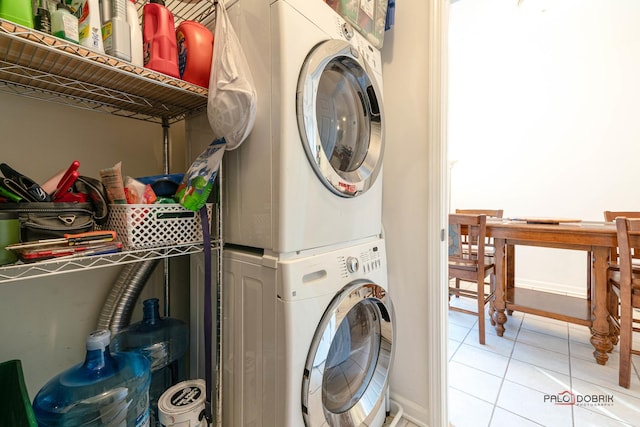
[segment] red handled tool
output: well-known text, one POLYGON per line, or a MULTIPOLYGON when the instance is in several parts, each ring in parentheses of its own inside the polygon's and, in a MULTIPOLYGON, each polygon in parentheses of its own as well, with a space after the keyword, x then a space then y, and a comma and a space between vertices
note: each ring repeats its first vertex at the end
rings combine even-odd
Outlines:
POLYGON ((51 197, 54 202, 61 201, 64 195, 68 193, 73 185, 77 179, 79 175, 78 169, 80 164, 78 161, 73 161, 58 183, 54 192, 51 197))

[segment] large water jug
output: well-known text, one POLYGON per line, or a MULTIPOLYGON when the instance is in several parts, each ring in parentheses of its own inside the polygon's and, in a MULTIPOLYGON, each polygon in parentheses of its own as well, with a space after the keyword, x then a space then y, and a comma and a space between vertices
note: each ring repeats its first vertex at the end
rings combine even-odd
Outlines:
POLYGON ((130 325, 115 336, 112 345, 113 351, 132 351, 145 355, 151 362, 151 383, 149 395, 152 423, 157 422, 158 418, 158 401, 163 393, 173 385, 186 380, 186 355, 188 347, 189 330, 187 325, 180 320, 168 317, 161 318, 159 312, 159 303, 157 297, 143 301, 143 320, 130 325))
POLYGON ((98 426, 107 426, 111 427, 132 426, 140 427, 149 425, 148 395, 150 380, 150 362, 144 357, 135 353, 111 353, 109 348, 111 333, 107 330, 93 331, 87 338, 85 361, 61 373, 50 380, 37 394, 32 403, 39 427, 98 426))

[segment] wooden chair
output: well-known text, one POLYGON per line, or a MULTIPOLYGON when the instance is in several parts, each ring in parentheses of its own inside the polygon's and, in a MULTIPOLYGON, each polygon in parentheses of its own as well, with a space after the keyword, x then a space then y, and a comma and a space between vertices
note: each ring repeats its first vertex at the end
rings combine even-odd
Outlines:
POLYGON ((467 214, 478 215, 483 214, 488 217, 499 218, 503 218, 503 209, 497 209, 496 210, 490 209, 456 209, 456 214, 467 214))
MULTIPOLYGON (((640 211, 604 211, 604 221, 614 223, 617 217, 634 218, 640 218, 640 211)), ((613 246, 610 250, 609 261, 609 269, 610 271, 619 269, 618 260, 618 248, 613 246)), ((634 269, 640 269, 640 249, 633 256, 632 260, 634 269)), ((587 282, 588 294, 590 299, 591 282, 591 278, 589 274, 587 282)), ((590 264, 591 260, 591 252, 588 253, 590 264)), ((589 270, 592 265, 589 264, 589 270)))
POLYGON ((477 310, 473 310, 449 305, 450 310, 478 316, 479 336, 479 344, 485 344, 485 322, 484 309, 487 303, 492 300, 495 290, 495 272, 493 257, 485 257, 486 226, 486 215, 449 214, 449 252, 448 275, 449 279, 456 279, 456 285, 452 287, 449 281, 449 296, 471 298, 477 300, 477 310), (459 281, 471 282, 475 284, 475 289, 466 289, 459 287, 459 281), (485 290, 485 280, 489 276, 488 291, 485 290), (469 236, 465 240, 464 236, 469 236), (478 243, 473 245, 473 241, 478 243))
MULTIPOLYGON (((456 209, 456 214, 482 215, 486 215, 487 219, 492 218, 499 219, 503 218, 503 210, 501 209, 456 209)), ((495 249, 493 245, 493 240, 487 237, 485 245, 485 256, 493 256, 495 253, 495 249)))
MULTIPOLYGON (((636 211, 604 211, 604 222, 615 222, 616 217, 635 218, 640 218, 640 212, 636 211)), ((591 301, 591 288, 592 282, 591 271, 592 255, 591 251, 587 251, 587 299, 591 301)), ((618 261, 618 248, 613 246, 610 250, 609 261, 609 271, 619 270, 618 261)), ((640 251, 633 257, 640 263, 640 251)), ((640 268, 639 264, 637 268, 640 268)))
MULTIPOLYGON (((488 219, 489 218, 494 218, 499 219, 503 218, 503 209, 456 209, 456 214, 482 215, 486 215, 488 219)), ((485 238, 485 257, 493 257, 495 254, 495 248, 492 238, 485 238)), ((470 248, 475 251, 477 250, 477 242, 471 242, 470 246, 465 245, 465 249, 470 248)), ((469 243, 465 240, 468 238, 468 234, 461 237, 463 239, 463 243, 469 243)), ((456 287, 459 288, 460 280, 456 278, 456 287)))
POLYGON ((640 236, 640 219, 630 219, 623 217, 616 217, 616 222, 619 262, 619 269, 610 271, 609 287, 610 305, 609 303, 610 317, 614 325, 619 328, 620 361, 619 366, 619 385, 626 388, 630 388, 631 368, 631 355, 640 355, 640 350, 632 348, 632 332, 640 332, 640 327, 634 326, 633 313, 635 308, 640 308, 640 275, 634 274, 632 264, 634 248, 630 240, 631 235, 640 236))
MULTIPOLYGON (((640 218, 640 211, 604 211, 604 216, 605 222, 615 222, 617 217, 622 217, 631 219, 635 219, 640 218)), ((615 248, 611 248, 610 263, 610 268, 617 268, 618 260, 617 247, 613 247, 615 248)), ((640 268, 640 249, 638 251, 632 254, 632 261, 634 269, 640 268)))
POLYGON ((640 218, 640 211, 604 211, 604 220, 607 222, 614 222, 617 217, 634 218, 640 218))

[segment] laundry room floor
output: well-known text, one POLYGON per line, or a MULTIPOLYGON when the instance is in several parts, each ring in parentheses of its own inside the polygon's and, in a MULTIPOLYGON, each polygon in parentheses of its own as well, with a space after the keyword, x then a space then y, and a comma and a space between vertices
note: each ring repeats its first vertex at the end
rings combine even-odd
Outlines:
MULTIPOLYGON (((418 426, 406 420, 401 420, 393 427, 418 427, 418 426)), ((390 426, 393 421, 393 417, 387 417, 383 426, 383 427, 387 427, 390 426)))
MULTIPOLYGON (((633 356, 631 389, 618 386, 619 347, 615 346, 606 365, 598 365, 592 354, 594 349, 590 343, 590 333, 587 327, 523 313, 514 312, 505 325, 506 330, 503 337, 498 337, 494 328, 486 317, 486 345, 480 345, 478 340, 477 317, 449 310, 448 321, 449 397, 449 420, 451 426, 460 427, 534 426, 573 427, 597 426, 601 427, 640 426, 640 357, 633 356), (571 403, 564 403, 566 397, 572 397, 571 403)), ((451 304, 476 304, 473 300, 451 298, 451 304)))

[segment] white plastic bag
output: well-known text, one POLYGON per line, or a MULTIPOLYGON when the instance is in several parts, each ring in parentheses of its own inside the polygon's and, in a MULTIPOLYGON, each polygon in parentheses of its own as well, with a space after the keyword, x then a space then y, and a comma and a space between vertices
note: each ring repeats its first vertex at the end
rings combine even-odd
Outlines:
POLYGON ((207 112, 209 122, 215 138, 224 138, 227 144, 226 149, 231 150, 235 149, 244 141, 251 131, 255 121, 257 101, 257 95, 252 75, 242 48, 229 19, 223 0, 218 0, 216 8, 216 20, 214 36, 214 48, 209 86, 207 112))

